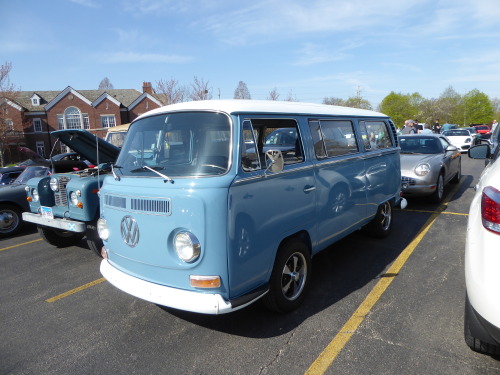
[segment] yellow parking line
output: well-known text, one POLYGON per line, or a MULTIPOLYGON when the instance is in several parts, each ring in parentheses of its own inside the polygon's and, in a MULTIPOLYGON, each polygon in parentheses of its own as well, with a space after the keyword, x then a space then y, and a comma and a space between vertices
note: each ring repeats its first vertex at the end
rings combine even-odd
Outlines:
POLYGON ((30 241, 15 245, 3 248, 0 249, 0 251, 2 251, 18 247, 29 244, 43 240, 41 239, 42 238, 30 241))
POLYGON ((415 249, 427 233, 438 217, 447 206, 449 201, 457 191, 461 184, 457 184, 436 212, 433 212, 432 216, 428 219, 416 236, 392 264, 385 274, 381 275, 380 279, 362 303, 333 339, 318 357, 311 365, 305 374, 308 375, 315 375, 324 374, 364 320, 366 316, 388 287, 392 282, 415 249))
POLYGON ((452 215, 467 216, 470 214, 466 213, 460 213, 444 211, 435 211, 419 210, 403 209, 405 210, 400 210, 398 211, 406 212, 410 212, 429 213, 436 213, 448 215, 452 215))
POLYGON ((48 299, 45 301, 51 303, 59 300, 66 297, 86 289, 103 282, 104 280, 105 282, 105 278, 101 278, 96 280, 76 288, 48 299))

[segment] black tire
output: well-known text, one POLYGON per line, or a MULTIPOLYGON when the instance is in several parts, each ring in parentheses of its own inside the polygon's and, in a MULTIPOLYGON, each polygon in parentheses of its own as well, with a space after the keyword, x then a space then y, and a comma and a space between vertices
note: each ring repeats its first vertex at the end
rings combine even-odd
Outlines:
POLYGON ((37 226, 38 232, 43 239, 50 244, 59 248, 73 246, 80 242, 84 235, 84 234, 54 229, 42 226, 37 226))
POLYGON ((430 197, 430 200, 435 203, 439 203, 443 200, 444 194, 444 178, 443 173, 440 173, 436 182, 436 188, 434 192, 430 197))
POLYGON ((390 233, 392 229, 392 207, 390 202, 386 201, 378 207, 377 212, 374 218, 363 228, 366 234, 372 237, 379 238, 383 238, 387 237, 390 233))
POLYGON ((102 239, 98 236, 96 223, 94 222, 92 223, 87 224, 86 229, 86 239, 88 247, 93 251, 99 256, 102 257, 101 252, 102 246, 103 248, 103 243, 102 239))
POLYGON ((17 206, 9 204, 0 204, 0 238, 1 238, 13 235, 17 233, 22 229, 23 223, 21 211, 17 206))
POLYGON ((458 170, 456 174, 452 179, 450 182, 453 184, 458 184, 460 182, 461 176, 461 159, 459 162, 458 170))
POLYGON ((470 325, 472 307, 468 298, 466 294, 465 302, 464 323, 464 338, 467 345, 474 351, 484 354, 497 356, 500 355, 500 347, 483 341, 473 336, 471 332, 470 325))
POLYGON ((293 238, 283 241, 278 251, 269 284, 269 291, 263 298, 264 304, 270 309, 277 312, 282 313, 290 312, 300 306, 307 292, 310 282, 311 263, 309 250, 307 246, 303 241, 293 238))

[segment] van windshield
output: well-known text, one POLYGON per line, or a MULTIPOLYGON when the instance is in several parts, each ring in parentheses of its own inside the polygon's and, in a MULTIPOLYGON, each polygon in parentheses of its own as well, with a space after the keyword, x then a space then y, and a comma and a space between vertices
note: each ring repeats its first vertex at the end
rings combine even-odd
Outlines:
POLYGON ((183 112, 160 115, 139 120, 131 126, 115 166, 117 175, 140 177, 149 176, 158 178, 156 171, 169 177, 197 177, 219 175, 225 174, 229 168, 230 152, 231 127, 229 118, 225 114, 205 112, 183 112))

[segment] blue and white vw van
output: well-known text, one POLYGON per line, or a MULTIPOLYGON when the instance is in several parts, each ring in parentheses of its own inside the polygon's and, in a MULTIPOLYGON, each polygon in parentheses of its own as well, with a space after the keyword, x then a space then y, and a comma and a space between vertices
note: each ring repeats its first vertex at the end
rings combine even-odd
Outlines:
POLYGON ((219 314, 237 310, 261 298, 269 308, 281 312, 293 310, 302 302, 311 280, 311 257, 338 240, 362 228, 374 236, 383 237, 390 233, 392 221, 392 208, 400 203, 400 160, 395 128, 389 117, 373 111, 324 105, 269 101, 222 100, 181 103, 153 110, 141 116, 131 124, 128 135, 111 174, 107 175, 100 193, 101 218, 98 222, 98 230, 103 242, 101 273, 111 284, 132 295, 157 304, 198 313, 219 314))

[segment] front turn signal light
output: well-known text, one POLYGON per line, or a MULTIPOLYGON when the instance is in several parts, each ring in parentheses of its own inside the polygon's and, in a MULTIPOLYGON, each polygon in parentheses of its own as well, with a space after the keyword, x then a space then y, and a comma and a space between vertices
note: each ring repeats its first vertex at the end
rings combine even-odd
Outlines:
POLYGON ((201 288, 219 288, 221 284, 220 281, 220 277, 218 276, 206 276, 190 275, 190 284, 192 287, 201 288))

